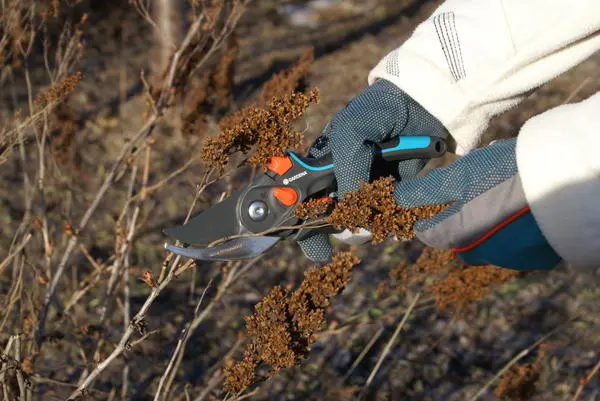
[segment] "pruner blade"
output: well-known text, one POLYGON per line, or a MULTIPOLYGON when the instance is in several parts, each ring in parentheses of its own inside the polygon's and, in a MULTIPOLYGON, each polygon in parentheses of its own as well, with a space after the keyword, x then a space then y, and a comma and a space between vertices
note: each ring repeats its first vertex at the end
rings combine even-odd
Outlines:
POLYGON ((250 237, 242 237, 229 240, 215 246, 203 248, 181 247, 165 243, 164 248, 178 255, 198 260, 213 261, 225 261, 247 259, 261 255, 274 246, 282 238, 273 236, 254 236, 250 237))

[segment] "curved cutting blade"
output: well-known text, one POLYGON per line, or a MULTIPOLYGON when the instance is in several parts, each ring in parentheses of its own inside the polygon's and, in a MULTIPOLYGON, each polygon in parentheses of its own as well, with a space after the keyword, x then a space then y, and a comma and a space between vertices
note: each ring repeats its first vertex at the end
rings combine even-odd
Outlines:
POLYGON ((272 247, 282 239, 279 237, 260 236, 246 237, 236 238, 215 246, 206 248, 184 248, 165 243, 165 249, 182 256, 198 260, 219 261, 224 261, 246 259, 255 257, 261 255, 272 247))
POLYGON ((237 216, 236 209, 238 201, 243 191, 241 190, 233 193, 230 197, 193 217, 185 225, 164 229, 163 232, 170 237, 190 245, 206 245, 218 239, 235 235, 240 233, 241 229, 237 216))

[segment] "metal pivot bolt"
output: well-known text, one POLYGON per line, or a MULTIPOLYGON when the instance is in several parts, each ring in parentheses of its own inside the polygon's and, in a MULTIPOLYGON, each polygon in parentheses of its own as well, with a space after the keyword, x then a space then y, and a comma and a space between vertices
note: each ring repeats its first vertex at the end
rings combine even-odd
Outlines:
POLYGON ((268 208, 266 204, 264 202, 260 201, 253 201, 249 206, 248 212, 250 217, 253 221, 260 221, 264 220, 267 216, 268 212, 268 208))

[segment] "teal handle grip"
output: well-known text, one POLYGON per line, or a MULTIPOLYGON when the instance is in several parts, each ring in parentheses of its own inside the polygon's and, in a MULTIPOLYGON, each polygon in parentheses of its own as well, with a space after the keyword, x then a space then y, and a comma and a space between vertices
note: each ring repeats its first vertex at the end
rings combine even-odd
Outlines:
POLYGON ((428 159, 440 157, 445 154, 447 148, 446 143, 442 138, 427 136, 400 136, 384 143, 376 144, 381 150, 380 156, 387 161, 398 161, 412 159, 428 159))
MULTIPOLYGON (((443 156, 447 149, 446 143, 444 139, 438 137, 426 136, 400 136, 385 142, 375 144, 379 149, 379 157, 388 162, 415 159, 426 159, 437 158, 443 156)), ((290 151, 289 155, 294 161, 307 170, 313 172, 322 172, 335 168, 331 153, 318 158, 305 158, 301 157, 290 151)))

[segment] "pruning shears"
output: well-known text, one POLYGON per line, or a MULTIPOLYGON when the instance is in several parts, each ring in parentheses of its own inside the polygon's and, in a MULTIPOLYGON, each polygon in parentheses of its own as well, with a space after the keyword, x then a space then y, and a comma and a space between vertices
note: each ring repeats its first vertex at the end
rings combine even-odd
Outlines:
MULTIPOLYGON (((327 197, 336 191, 336 182, 334 174, 334 165, 331 154, 316 158, 301 157, 293 152, 288 152, 283 156, 271 157, 266 172, 258 176, 247 186, 235 192, 228 198, 193 217, 184 225, 165 229, 164 233, 170 237, 192 247, 182 247, 165 243, 165 249, 182 256, 200 260, 235 260, 252 258, 266 252, 282 239, 301 240, 321 232, 335 232, 332 227, 298 227, 303 222, 294 213, 295 208, 301 203, 310 199, 327 197)), ((397 162, 412 159, 427 159, 441 157, 446 151, 446 144, 443 139, 429 136, 401 136, 377 145, 378 149, 377 156, 373 164, 372 177, 394 174, 397 170, 397 162)))

